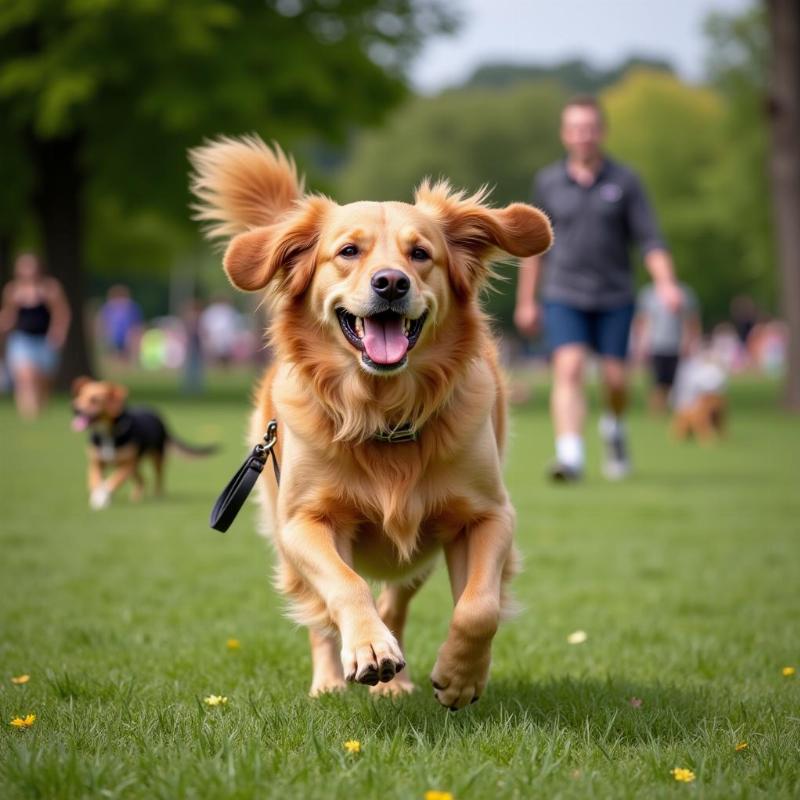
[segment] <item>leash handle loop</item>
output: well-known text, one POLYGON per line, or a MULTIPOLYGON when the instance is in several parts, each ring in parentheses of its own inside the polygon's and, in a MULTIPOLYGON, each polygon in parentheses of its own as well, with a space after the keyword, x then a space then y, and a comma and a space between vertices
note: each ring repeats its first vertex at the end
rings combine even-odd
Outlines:
POLYGON ((221 532, 226 532, 232 523, 252 490, 268 459, 272 457, 274 474, 278 485, 280 481, 280 470, 274 451, 277 440, 277 420, 271 420, 264 436, 264 443, 255 445, 250 454, 225 487, 215 503, 211 513, 209 523, 212 528, 221 532))

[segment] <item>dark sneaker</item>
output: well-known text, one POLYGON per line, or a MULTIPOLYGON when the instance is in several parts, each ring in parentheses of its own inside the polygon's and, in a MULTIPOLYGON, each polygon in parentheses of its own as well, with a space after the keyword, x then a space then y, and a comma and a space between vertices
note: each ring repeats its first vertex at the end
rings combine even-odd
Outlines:
POLYGON ((626 437, 623 429, 619 426, 612 432, 601 430, 605 446, 605 459, 603 467, 603 475, 609 480, 621 480, 627 477, 631 471, 631 465, 628 453, 626 437))
POLYGON ((569 466, 563 463, 556 461, 548 467, 547 476, 552 482, 559 483, 573 483, 582 480, 582 470, 578 468, 569 466))

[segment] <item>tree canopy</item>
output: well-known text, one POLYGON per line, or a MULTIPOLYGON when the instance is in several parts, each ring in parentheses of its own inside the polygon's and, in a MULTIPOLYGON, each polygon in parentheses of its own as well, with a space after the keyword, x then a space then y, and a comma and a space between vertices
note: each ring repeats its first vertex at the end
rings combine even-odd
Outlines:
MULTIPOLYGON (((0 243, 21 242, 33 229, 38 235, 51 271, 64 282, 74 308, 82 307, 84 269, 88 252, 94 262, 109 261, 115 270, 142 269, 149 262, 162 266, 190 247, 186 150, 209 136, 253 131, 289 146, 311 136, 342 141, 354 126, 373 124, 407 93, 402 67, 426 37, 449 28, 454 20, 438 0, 179 0, 6 0, 0 7, 0 200, 0 243)), ((67 371, 88 368, 85 344, 79 325, 74 325, 67 355, 83 354, 67 371)))

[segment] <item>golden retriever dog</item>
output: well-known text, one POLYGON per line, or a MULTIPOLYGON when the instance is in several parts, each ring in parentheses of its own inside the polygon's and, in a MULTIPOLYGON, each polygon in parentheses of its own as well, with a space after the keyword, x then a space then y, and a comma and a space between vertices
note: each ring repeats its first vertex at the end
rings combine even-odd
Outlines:
POLYGON ((341 689, 348 680, 370 685, 376 694, 397 694, 414 690, 401 646, 409 602, 432 570, 438 552, 444 551, 455 605, 449 629, 430 676, 437 700, 454 711, 478 699, 488 682, 492 642, 507 603, 506 586, 515 570, 514 512, 500 471, 506 425, 506 399, 494 341, 477 298, 490 273, 489 261, 498 251, 521 257, 544 252, 552 241, 551 227, 543 212, 519 202, 497 210, 486 205, 484 191, 468 197, 443 182, 419 186, 414 202, 358 202, 342 206, 323 196, 305 193, 292 161, 256 138, 218 140, 191 152, 199 218, 210 225, 209 234, 227 239, 224 267, 232 283, 241 290, 263 292, 271 310, 269 338, 275 357, 257 391, 250 435, 259 440, 271 418, 278 420, 278 456, 282 471, 280 487, 267 472, 259 478, 263 525, 277 548, 277 586, 288 598, 293 618, 309 627, 313 672, 310 695, 341 689), (368 579, 384 583, 376 604, 368 579))
POLYGON ((155 478, 154 488, 157 495, 162 495, 165 456, 169 446, 188 456, 202 456, 212 454, 217 446, 195 446, 182 441, 169 431, 159 415, 150 409, 127 406, 128 389, 118 383, 95 380, 87 376, 81 376, 72 382, 73 431, 89 433, 88 454, 88 473, 89 505, 95 511, 109 506, 114 493, 130 480, 133 485, 132 500, 137 501, 143 497, 144 481, 141 471, 142 461, 147 458, 152 460, 155 478))

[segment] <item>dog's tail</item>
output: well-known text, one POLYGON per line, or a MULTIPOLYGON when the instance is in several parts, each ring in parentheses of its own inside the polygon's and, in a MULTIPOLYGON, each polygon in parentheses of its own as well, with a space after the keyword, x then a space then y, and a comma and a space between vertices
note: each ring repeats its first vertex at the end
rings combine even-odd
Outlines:
POLYGON ((195 218, 205 223, 207 237, 228 239, 251 228, 271 224, 289 210, 304 194, 303 180, 298 174, 294 161, 285 155, 277 144, 270 148, 256 135, 237 138, 221 137, 191 150, 188 155, 194 170, 191 179, 191 189, 198 201, 194 206, 195 218))
POLYGON ((219 447, 217 444, 197 445, 190 444, 169 433, 167 443, 173 448, 182 455, 190 457, 203 457, 211 455, 219 451, 219 447))

